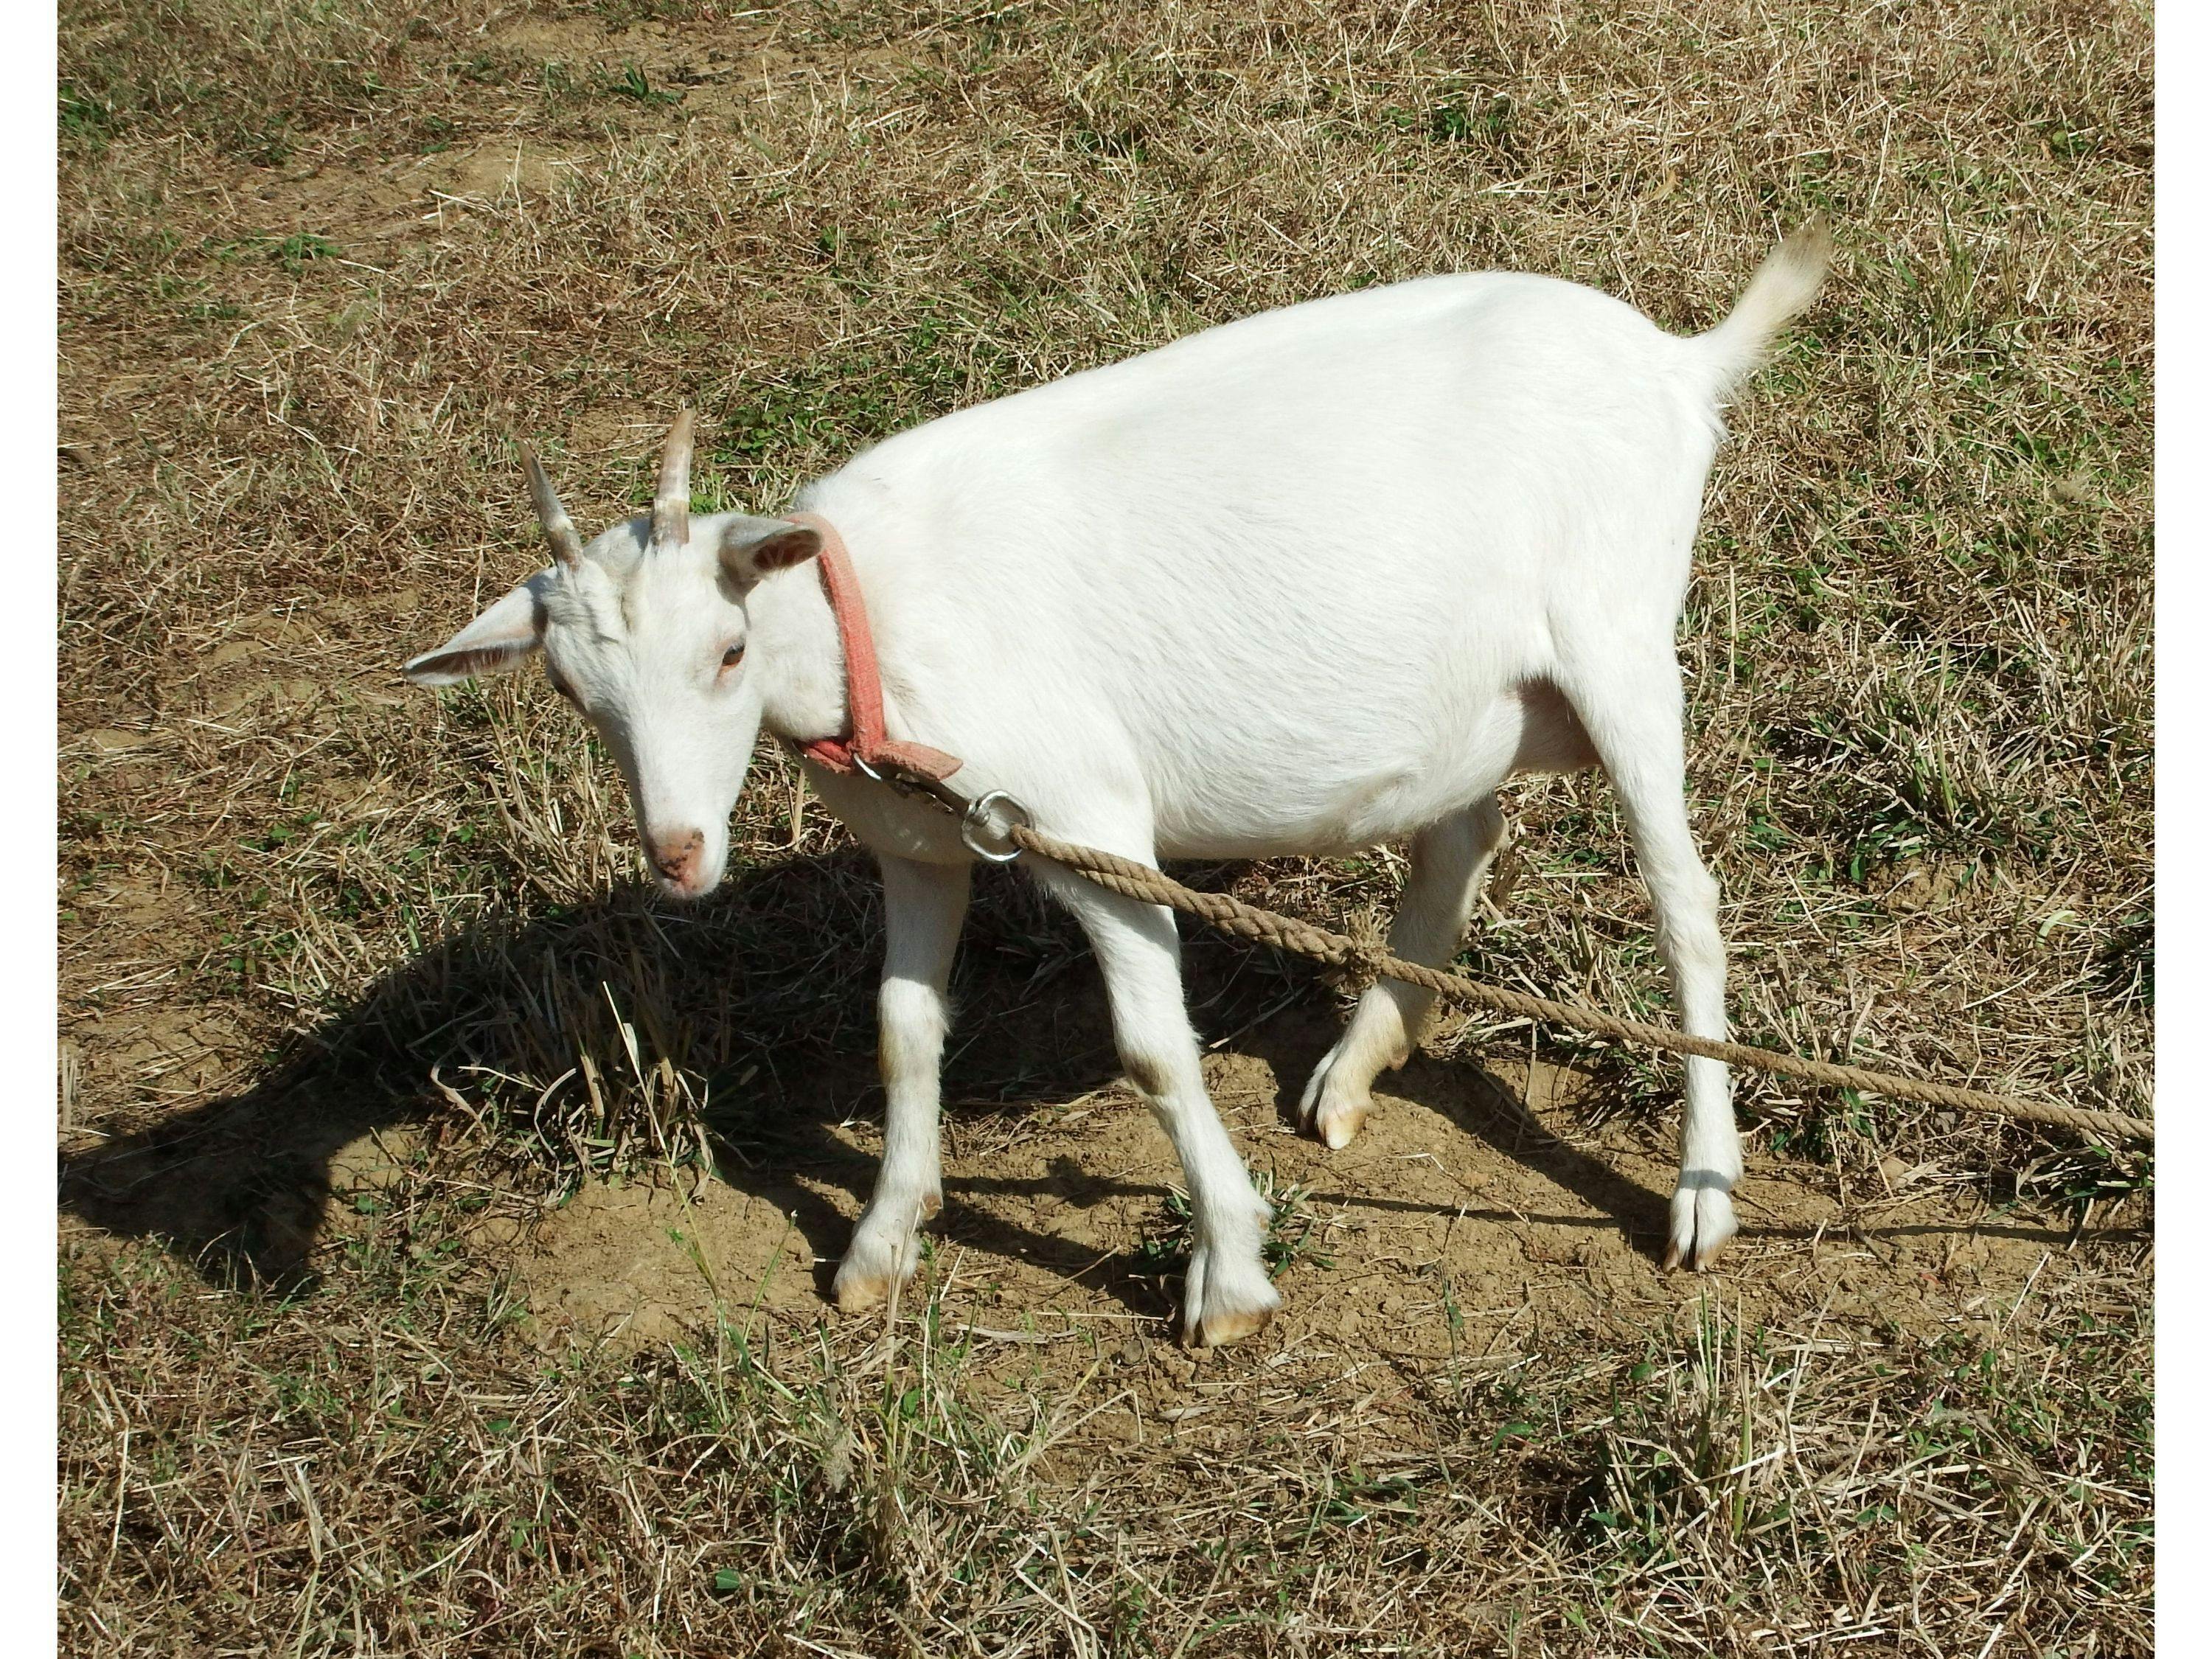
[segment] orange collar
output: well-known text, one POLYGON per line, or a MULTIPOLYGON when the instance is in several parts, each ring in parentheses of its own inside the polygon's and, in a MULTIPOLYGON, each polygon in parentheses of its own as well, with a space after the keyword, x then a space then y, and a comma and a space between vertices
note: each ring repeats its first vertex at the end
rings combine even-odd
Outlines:
POLYGON ((800 512, 785 515, 790 521, 815 529, 823 539, 817 565, 840 635, 847 687, 849 736, 819 738, 795 743, 800 754, 834 772, 873 774, 884 769, 937 782, 961 769, 960 759, 923 744, 892 740, 885 735, 881 676, 863 598, 848 551, 835 527, 819 515, 800 512))

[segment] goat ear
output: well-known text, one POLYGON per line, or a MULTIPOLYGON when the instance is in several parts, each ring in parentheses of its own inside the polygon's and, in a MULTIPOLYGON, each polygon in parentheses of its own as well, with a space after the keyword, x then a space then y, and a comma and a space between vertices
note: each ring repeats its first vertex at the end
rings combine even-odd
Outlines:
POLYGON ((550 567, 501 598, 440 648, 405 662, 400 672, 414 684, 434 687, 453 684, 482 675, 509 672, 521 665, 543 644, 545 620, 544 591, 556 577, 550 567))
POLYGON ((822 546, 821 534, 814 528, 787 520, 740 516, 724 525, 719 538, 718 556, 725 576, 742 592, 771 572, 802 562, 818 555, 822 546))

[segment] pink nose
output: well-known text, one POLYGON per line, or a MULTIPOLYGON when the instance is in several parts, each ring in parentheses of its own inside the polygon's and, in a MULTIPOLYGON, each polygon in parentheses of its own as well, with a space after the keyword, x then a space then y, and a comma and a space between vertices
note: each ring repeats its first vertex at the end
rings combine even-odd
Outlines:
POLYGON ((667 880, 680 885, 689 885, 696 875, 704 845, 703 833, 694 830, 683 836, 658 839, 652 843, 650 855, 654 866, 667 880))

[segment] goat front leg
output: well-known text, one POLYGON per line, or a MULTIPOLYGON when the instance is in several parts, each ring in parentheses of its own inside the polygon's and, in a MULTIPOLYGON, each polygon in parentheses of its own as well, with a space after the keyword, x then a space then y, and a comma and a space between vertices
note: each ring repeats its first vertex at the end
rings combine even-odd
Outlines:
POLYGON ((1098 960, 1108 991, 1119 1056, 1132 1084, 1142 1093, 1179 1156, 1190 1195, 1194 1238, 1183 1305, 1185 1340, 1209 1347, 1234 1342, 1260 1331, 1280 1304, 1262 1262, 1261 1249, 1271 1211, 1255 1190, 1241 1158, 1211 1103, 1203 1081, 1199 1048, 1184 1004, 1176 927, 1170 910, 1127 900, 1063 872, 1040 872, 1040 878, 1066 903, 1085 929, 1098 960))
POLYGON ((850 1312, 879 1304, 915 1270, 919 1221, 940 1208, 942 1190, 939 1126, 940 1060, 950 1016, 946 991, 951 960, 969 896, 969 866, 926 864, 888 855, 881 859, 885 902, 886 959, 879 995, 879 1066, 886 1095, 885 1149, 877 1183, 836 1277, 833 1289, 839 1308, 850 1312))

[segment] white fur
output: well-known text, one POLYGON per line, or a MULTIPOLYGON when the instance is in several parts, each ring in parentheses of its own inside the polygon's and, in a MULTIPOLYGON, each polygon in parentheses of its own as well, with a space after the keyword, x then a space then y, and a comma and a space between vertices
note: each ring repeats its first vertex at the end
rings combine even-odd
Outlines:
MULTIPOLYGON (((891 732, 962 756, 961 791, 1010 791, 1049 833, 1145 860, 1331 853, 1413 836, 1413 876, 1391 940, 1408 957, 1440 963, 1455 950, 1502 829, 1493 793, 1513 771, 1604 765, 1620 798, 1686 1030, 1727 1036, 1716 896, 1684 812, 1680 686, 1672 641, 1723 395, 1819 283, 1826 233, 1808 228, 1770 258, 1728 322, 1696 338, 1672 337, 1615 300, 1554 279, 1498 273, 1437 277, 1309 303, 1211 330, 1141 357, 951 415, 884 442, 801 492, 796 504, 835 523, 850 548, 875 628, 891 732)), ((721 877, 728 820, 759 726, 794 739, 841 733, 846 714, 836 629, 811 562, 763 572, 755 551, 794 552, 787 524, 727 514, 694 521, 687 547, 650 552, 641 519, 602 534, 575 572, 549 571, 410 672, 432 682, 503 665, 521 617, 623 765, 648 849, 701 841, 670 890, 696 896, 721 877)), ((880 1011, 889 1120, 884 1170, 836 1281, 842 1304, 867 1304, 912 1269, 914 1224, 938 1202, 936 1119, 946 975, 966 897, 966 854, 939 809, 817 769, 817 793, 884 860, 890 954, 880 1011)), ((1206 1096, 1183 1002, 1172 918, 1045 866, 1034 872, 1079 918, 1102 961, 1123 1061, 1175 1143, 1192 1191, 1195 1240, 1185 1313, 1194 1340, 1228 1341, 1261 1325, 1278 1302, 1260 1261, 1267 1211, 1206 1096)), ((1693 1059, 1668 1256, 1702 1267, 1732 1233, 1740 1154, 1723 1066, 1693 1059)), ((1388 983, 1371 988, 1306 1091, 1307 1115, 1332 1146, 1357 1130, 1376 1072, 1407 1057, 1428 999, 1388 983)))

